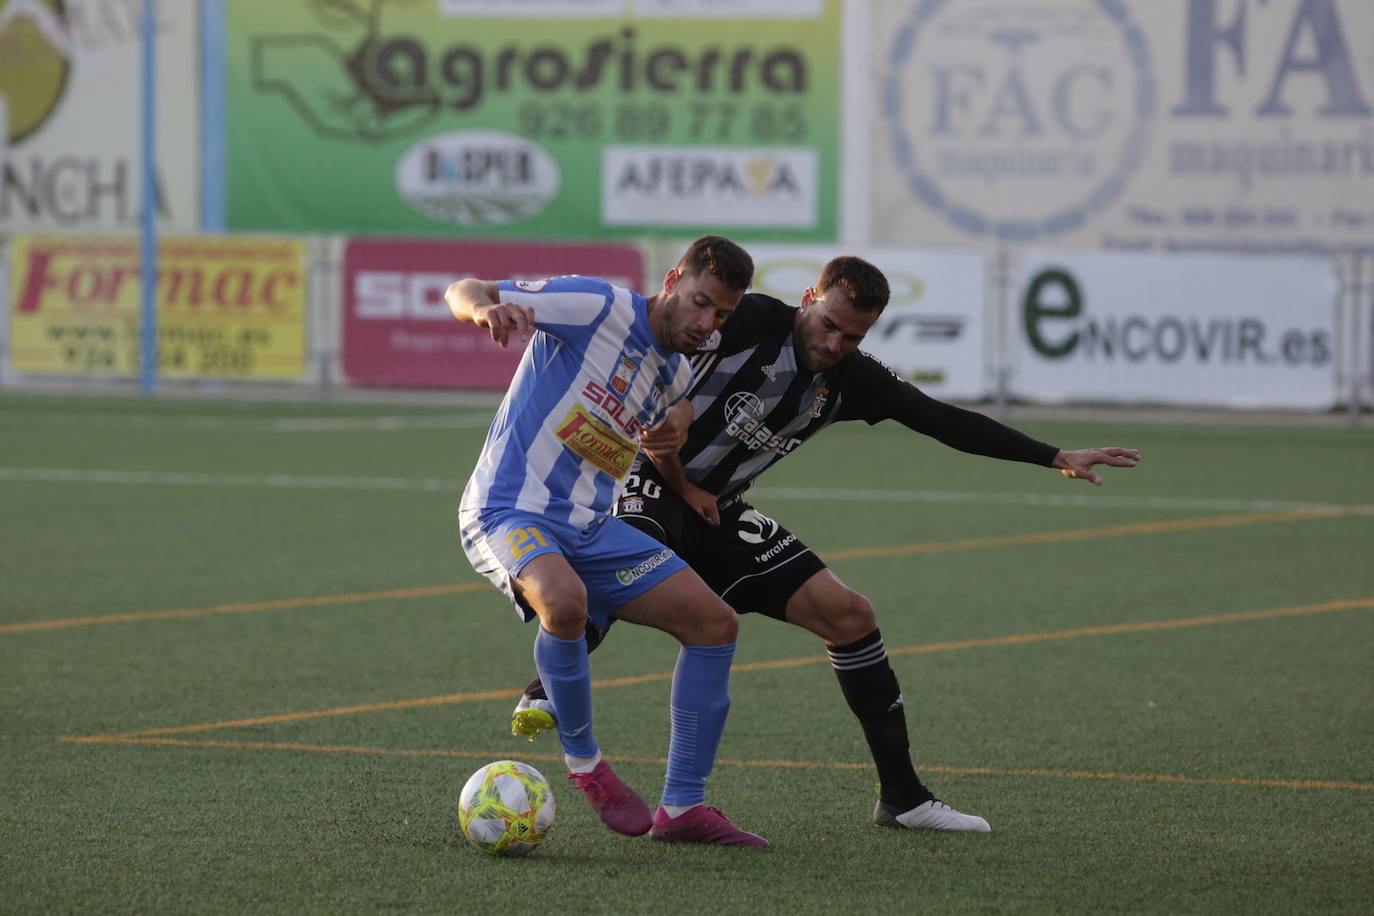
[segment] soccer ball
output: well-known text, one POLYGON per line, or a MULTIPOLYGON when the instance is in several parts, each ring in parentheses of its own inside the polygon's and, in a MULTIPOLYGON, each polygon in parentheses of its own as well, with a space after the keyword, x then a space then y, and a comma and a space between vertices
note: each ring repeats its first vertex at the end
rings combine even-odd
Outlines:
POLYGON ((461 828, 470 843, 486 853, 501 856, 524 856, 547 838, 555 818, 555 799, 550 784, 536 768, 522 762, 503 760, 481 767, 467 780, 460 794, 458 815, 461 828))

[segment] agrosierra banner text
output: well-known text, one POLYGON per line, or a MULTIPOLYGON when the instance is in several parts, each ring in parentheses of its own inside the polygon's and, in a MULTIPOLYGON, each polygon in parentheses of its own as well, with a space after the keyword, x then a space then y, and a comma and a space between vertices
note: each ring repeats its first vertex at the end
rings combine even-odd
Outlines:
POLYGON ((362 15, 362 4, 286 4, 256 0, 238 0, 227 7, 227 215, 230 229, 460 235, 560 239, 711 231, 782 240, 829 240, 836 234, 840 16, 838 0, 740 1, 727 19, 704 15, 719 3, 590 3, 558 0, 537 4, 540 16, 514 16, 523 5, 468 3, 376 3, 373 15, 362 15))

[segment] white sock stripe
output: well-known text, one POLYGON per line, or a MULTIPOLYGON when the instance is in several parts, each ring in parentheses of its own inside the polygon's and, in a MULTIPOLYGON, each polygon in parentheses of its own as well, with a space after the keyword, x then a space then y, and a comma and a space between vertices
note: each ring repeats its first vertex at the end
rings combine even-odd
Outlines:
POLYGON ((838 670, 850 670, 882 663, 887 659, 884 642, 880 641, 863 649, 851 652, 837 652, 832 649, 827 650, 832 666, 838 670))
POLYGON ((832 647, 827 647, 827 653, 833 659, 839 659, 843 660, 871 655, 876 652, 880 654, 885 652, 885 642, 880 639, 874 643, 858 649, 842 651, 832 647))

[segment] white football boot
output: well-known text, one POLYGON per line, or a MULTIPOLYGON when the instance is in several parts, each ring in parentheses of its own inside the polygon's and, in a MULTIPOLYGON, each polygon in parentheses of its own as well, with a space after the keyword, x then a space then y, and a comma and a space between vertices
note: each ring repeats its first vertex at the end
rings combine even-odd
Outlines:
POLYGON ((926 829, 977 832, 990 832, 990 826, 982 817, 962 813, 935 798, 904 812, 898 812, 880 800, 875 808, 873 819, 875 824, 880 826, 915 829, 926 829))

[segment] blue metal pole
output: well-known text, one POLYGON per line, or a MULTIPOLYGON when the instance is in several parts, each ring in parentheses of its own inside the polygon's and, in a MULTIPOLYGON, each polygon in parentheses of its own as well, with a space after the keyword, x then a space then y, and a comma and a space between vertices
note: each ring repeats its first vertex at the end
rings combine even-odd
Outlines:
POLYGON ((156 169, 155 103, 156 49, 155 25, 156 19, 156 0, 143 0, 141 21, 142 45, 142 168, 143 173, 141 259, 142 292, 141 311, 140 381, 143 394, 155 394, 158 372, 156 295, 157 291, 157 223, 158 207, 156 169))
POLYGON ((225 51, 225 0, 201 0, 201 203, 201 231, 206 232, 223 232, 226 226, 225 167, 226 72, 225 51))

